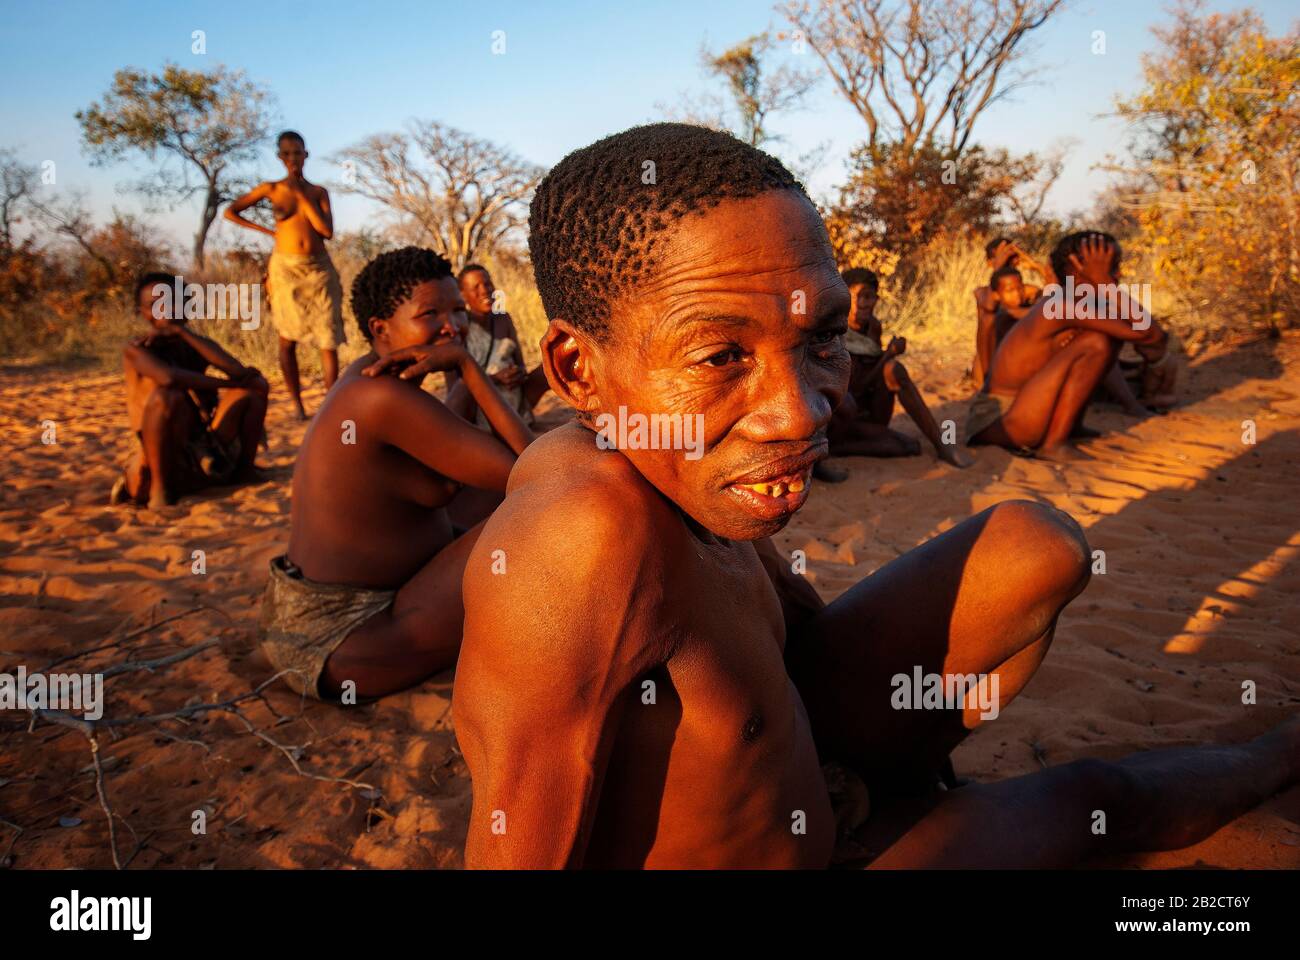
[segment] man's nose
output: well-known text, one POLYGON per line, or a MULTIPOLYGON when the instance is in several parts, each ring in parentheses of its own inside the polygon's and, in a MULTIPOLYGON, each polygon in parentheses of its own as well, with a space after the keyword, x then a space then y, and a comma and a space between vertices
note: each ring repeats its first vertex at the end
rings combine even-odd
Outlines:
POLYGON ((791 358, 773 366, 767 376, 757 379, 751 395, 753 407, 743 421, 745 431, 752 439, 761 442, 806 440, 825 428, 844 391, 832 389, 825 375, 815 379, 805 364, 791 358))

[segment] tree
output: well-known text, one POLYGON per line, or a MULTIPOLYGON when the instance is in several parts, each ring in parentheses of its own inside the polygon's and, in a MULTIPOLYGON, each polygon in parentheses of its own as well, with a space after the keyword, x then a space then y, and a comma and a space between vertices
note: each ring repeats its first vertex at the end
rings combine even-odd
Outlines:
POLYGON ((21 210, 24 205, 29 204, 37 179, 36 169, 18 160, 13 150, 4 147, 0 151, 0 256, 14 247, 14 229, 21 221, 21 210))
POLYGON ((1014 156, 1004 149, 988 150, 976 144, 955 158, 929 142, 911 151, 898 142, 872 151, 867 144, 858 148, 850 159, 850 179, 841 187, 838 202, 827 214, 834 225, 831 236, 840 238, 837 252, 855 251, 858 257, 873 244, 894 254, 897 270, 907 275, 929 245, 947 240, 985 234, 997 223, 1025 227, 1027 222, 1016 223, 1017 213, 1037 217, 1042 203, 1025 199, 1025 189, 1050 184, 1060 170, 1033 154, 1014 156))
MULTIPOLYGON (((774 145, 786 139, 771 132, 767 122, 772 115, 799 106, 819 80, 815 72, 796 69, 787 63, 771 70, 770 60, 775 44, 769 31, 745 39, 718 54, 703 45, 700 52, 701 65, 707 74, 724 82, 731 102, 711 92, 695 98, 684 94, 676 107, 656 103, 656 109, 666 117, 731 133, 753 146, 771 151, 774 145)), ((787 166, 802 180, 821 163, 827 144, 822 143, 793 160, 785 160, 787 166)))
POLYGON ((1225 314, 1262 318, 1275 332, 1285 318, 1300 311, 1300 75, 1300 25, 1284 36, 1272 37, 1253 11, 1205 15, 1199 2, 1184 2, 1172 11, 1172 24, 1152 30, 1161 46, 1143 59, 1144 87, 1135 96, 1119 100, 1116 110, 1132 126, 1131 165, 1109 167, 1123 175, 1112 198, 1135 219, 1137 229, 1129 247, 1148 261, 1157 278, 1189 304, 1211 302, 1225 314))
POLYGON ((790 23, 820 58, 839 89, 867 125, 866 148, 873 158, 901 147, 906 154, 929 144, 954 157, 965 151, 980 114, 1029 79, 1029 72, 1015 68, 1024 51, 1023 42, 1063 5, 1064 0, 908 0, 900 4, 879 0, 792 0, 780 8, 790 23))
POLYGON ((238 167, 255 159, 257 147, 267 139, 274 102, 270 93, 246 79, 244 73, 219 66, 209 71, 191 71, 168 63, 160 74, 149 74, 134 68, 119 70, 102 100, 75 114, 82 127, 83 145, 95 163, 115 162, 131 151, 143 152, 151 161, 163 161, 153 176, 134 185, 134 189, 153 202, 180 203, 199 193, 203 198, 203 210, 192 248, 195 270, 203 270, 206 238, 220 206, 240 193, 247 182, 238 178, 238 167), (178 170, 167 165, 168 158, 180 161, 178 170))
POLYGON ((345 176, 335 188, 367 197, 389 208, 407 228, 412 227, 459 271, 468 263, 489 254, 526 223, 528 201, 546 170, 519 158, 503 147, 435 121, 413 121, 405 133, 376 134, 339 152, 333 159, 344 166, 345 176))

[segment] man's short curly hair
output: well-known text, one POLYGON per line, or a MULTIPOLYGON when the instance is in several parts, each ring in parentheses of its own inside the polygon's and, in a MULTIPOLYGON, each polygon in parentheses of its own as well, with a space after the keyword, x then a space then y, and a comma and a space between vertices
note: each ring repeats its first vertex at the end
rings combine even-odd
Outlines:
POLYGON ((429 281, 454 276, 450 262, 432 250, 413 246, 403 248, 381 254, 367 263, 354 280, 351 289, 351 308, 361 332, 368 342, 373 338, 368 323, 371 318, 388 319, 417 285, 429 281))
POLYGON ((652 273, 663 231, 689 213, 704 213, 724 200, 751 198, 775 189, 795 190, 806 196, 802 185, 778 160, 724 132, 682 123, 660 123, 635 127, 600 140, 563 158, 540 183, 531 202, 529 245, 537 286, 548 316, 564 318, 598 339, 609 334, 609 305, 652 273))

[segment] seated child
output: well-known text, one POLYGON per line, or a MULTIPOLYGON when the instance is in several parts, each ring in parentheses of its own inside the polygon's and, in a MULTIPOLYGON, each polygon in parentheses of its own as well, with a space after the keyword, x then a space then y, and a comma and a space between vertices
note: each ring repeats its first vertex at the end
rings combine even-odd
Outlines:
MULTIPOLYGON (((527 370, 516 327, 511 315, 499 307, 497 290, 487 269, 479 264, 469 264, 459 274, 459 285, 468 309, 469 321, 466 338, 467 350, 523 419, 531 425, 533 418, 533 407, 549 388, 540 364, 531 371, 527 370)), ((491 429, 486 419, 455 386, 458 378, 454 373, 449 373, 446 380, 449 388, 448 403, 484 429, 491 429)))
POLYGON ((852 363, 849 390, 834 415, 829 430, 830 455, 886 457, 919 455, 920 446, 916 439, 889 429, 897 398, 942 460, 961 469, 970 465, 970 460, 955 443, 943 443, 938 426, 903 364, 897 358, 906 350, 906 340, 894 336, 886 349, 881 347, 882 325, 874 313, 878 298, 878 280, 874 272, 856 267, 843 272, 842 276, 850 291, 851 305, 845 341, 852 363))
POLYGON ((462 345, 467 322, 465 305, 449 263, 431 250, 408 247, 377 256, 357 275, 350 294, 354 316, 372 351, 344 370, 307 430, 294 469, 290 531, 286 554, 272 561, 261 619, 262 644, 270 661, 295 689, 315 697, 353 703, 404 689, 454 664, 462 638, 461 582, 466 561, 484 521, 458 536, 445 509, 464 485, 502 492, 516 458, 534 436, 462 345), (419 387, 426 374, 454 370, 495 433, 480 431, 419 387))
MULTIPOLYGON (((976 353, 971 375, 975 383, 982 385, 998 343, 1005 332, 997 333, 996 316, 1000 302, 994 291, 992 281, 989 286, 979 287, 974 292, 977 309, 977 332, 976 353)), ((1021 267, 1037 272, 1047 285, 1055 282, 1051 267, 1040 264, 1007 237, 998 237, 985 246, 987 264, 995 274, 1006 266, 1018 272, 1021 267)), ((1030 305, 1042 294, 1039 287, 1024 284, 1022 279, 1021 305, 1030 305)))
POLYGON ((173 295, 175 276, 155 271, 142 276, 135 286, 137 310, 152 331, 131 341, 124 350, 125 380, 129 421, 140 444, 110 492, 110 503, 129 501, 155 508, 176 502, 179 496, 213 485, 253 482, 261 478, 253 466, 257 444, 262 437, 269 386, 257 369, 243 365, 215 342, 191 330, 173 295), (218 369, 226 378, 206 375, 209 365, 218 369))

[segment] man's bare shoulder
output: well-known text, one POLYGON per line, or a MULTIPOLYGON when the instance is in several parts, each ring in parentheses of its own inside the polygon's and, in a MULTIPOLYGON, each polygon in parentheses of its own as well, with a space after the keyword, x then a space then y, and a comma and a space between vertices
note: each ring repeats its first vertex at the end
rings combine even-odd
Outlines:
POLYGON ((561 639, 594 646, 621 645, 635 661, 645 656, 664 658, 663 650, 643 649, 649 644, 671 645, 671 629, 647 637, 643 628, 660 622, 665 592, 688 534, 678 513, 619 452, 597 449, 593 432, 571 423, 539 438, 525 450, 512 472, 506 499, 487 522, 467 563, 464 581, 467 642, 518 643, 521 633, 548 643, 561 639))

